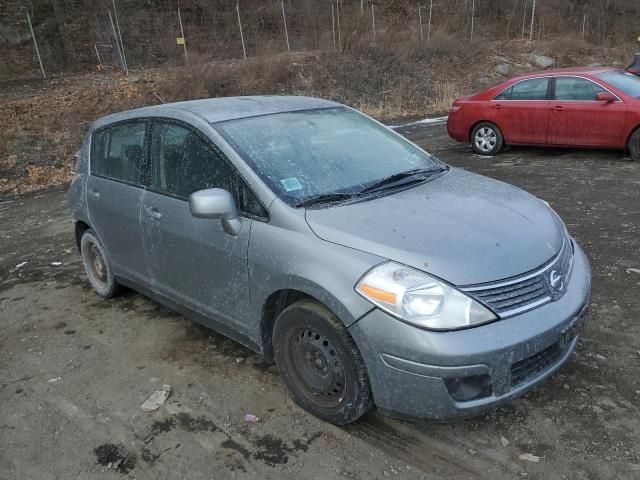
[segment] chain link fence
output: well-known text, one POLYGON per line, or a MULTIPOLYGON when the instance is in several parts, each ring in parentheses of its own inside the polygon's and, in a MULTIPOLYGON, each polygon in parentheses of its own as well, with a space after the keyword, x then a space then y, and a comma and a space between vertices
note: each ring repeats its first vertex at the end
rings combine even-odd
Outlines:
POLYGON ((371 46, 389 36, 409 34, 421 41, 429 41, 437 30, 472 40, 480 33, 498 38, 540 40, 549 32, 573 32, 583 40, 605 40, 614 36, 635 36, 639 8, 623 0, 610 0, 607 11, 600 9, 601 2, 557 1, 539 2, 536 13, 534 0, 242 0, 144 0, 3 0, 0 4, 0 80, 26 79, 65 73, 136 69, 245 58, 291 51, 327 50, 348 51, 364 44, 371 46))

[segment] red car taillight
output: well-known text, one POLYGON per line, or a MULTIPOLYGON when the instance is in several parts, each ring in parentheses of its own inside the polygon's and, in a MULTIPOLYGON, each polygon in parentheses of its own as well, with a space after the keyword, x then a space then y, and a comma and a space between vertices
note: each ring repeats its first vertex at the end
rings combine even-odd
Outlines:
POLYGON ((449 113, 455 113, 459 111, 462 107, 461 105, 458 105, 454 103, 449 109, 449 113))

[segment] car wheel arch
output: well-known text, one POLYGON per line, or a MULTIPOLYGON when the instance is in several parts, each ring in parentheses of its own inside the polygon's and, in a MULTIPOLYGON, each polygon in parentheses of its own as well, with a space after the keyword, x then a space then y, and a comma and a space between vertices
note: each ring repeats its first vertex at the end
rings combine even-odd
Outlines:
POLYGON ((90 224, 82 220, 75 221, 75 235, 76 245, 79 251, 81 250, 81 240, 82 236, 86 230, 93 229, 90 224))
POLYGON ((262 358, 268 363, 274 363, 272 339, 273 330, 276 320, 282 311, 292 304, 301 300, 310 300, 316 302, 324 307, 336 317, 348 326, 345 317, 336 312, 336 308, 332 308, 333 301, 317 294, 318 292, 311 293, 297 288, 285 288, 272 292, 266 299, 263 304, 260 325, 260 343, 262 358))
POLYGON ((625 146, 625 148, 629 149, 628 148, 629 143, 634 134, 636 134, 636 132, 640 131, 640 124, 638 124, 631 129, 626 139, 625 146))
POLYGON ((499 129, 502 135, 503 140, 503 144, 506 145, 507 141, 506 137, 505 137, 503 129, 501 128, 499 124, 494 121, 490 120, 486 120, 484 119, 476 122, 472 124, 468 132, 468 141, 471 142, 473 141, 472 137, 474 129, 476 128, 476 126, 482 123, 488 123, 492 124, 499 129))

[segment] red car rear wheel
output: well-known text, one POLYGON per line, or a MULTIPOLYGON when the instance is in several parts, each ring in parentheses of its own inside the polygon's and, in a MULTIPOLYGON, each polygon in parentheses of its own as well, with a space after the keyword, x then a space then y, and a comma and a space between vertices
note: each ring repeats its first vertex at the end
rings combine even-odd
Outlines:
POLYGON ((640 127, 630 136, 627 146, 630 156, 633 161, 640 161, 640 127))
POLYGON ((473 128, 470 139, 472 147, 475 153, 479 155, 493 156, 500 152, 503 146, 503 137, 499 128, 494 124, 490 122, 481 122, 473 128))

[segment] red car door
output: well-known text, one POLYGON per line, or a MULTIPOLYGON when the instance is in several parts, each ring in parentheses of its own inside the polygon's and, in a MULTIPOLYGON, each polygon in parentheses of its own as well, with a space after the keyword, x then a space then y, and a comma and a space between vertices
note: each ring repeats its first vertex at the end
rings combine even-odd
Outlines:
POLYGON ((548 143, 552 145, 565 145, 611 147, 617 147, 624 146, 626 139, 623 138, 625 125, 626 111, 626 104, 616 96, 616 101, 598 101, 595 96, 599 93, 610 93, 605 88, 586 78, 571 76, 559 76, 554 79, 553 93, 550 105, 548 143))
POLYGON ((492 101, 488 102, 489 111, 487 117, 500 127, 507 144, 524 144, 533 145, 546 143, 548 126, 549 108, 548 91, 550 77, 540 77, 523 80, 514 84, 496 96, 492 101))

